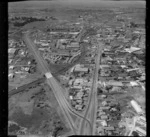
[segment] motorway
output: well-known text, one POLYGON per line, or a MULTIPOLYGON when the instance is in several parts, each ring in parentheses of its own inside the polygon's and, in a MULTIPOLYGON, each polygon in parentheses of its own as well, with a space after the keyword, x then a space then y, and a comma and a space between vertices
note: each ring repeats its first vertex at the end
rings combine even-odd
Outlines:
POLYGON ((84 117, 73 111, 71 109, 69 104, 64 96, 63 92, 61 91, 65 90, 60 86, 56 80, 52 75, 50 72, 49 68, 45 61, 42 58, 39 52, 35 47, 34 43, 30 40, 29 35, 30 31, 28 31, 28 32, 24 34, 23 39, 26 44, 30 50, 33 54, 42 71, 43 74, 46 75, 47 79, 47 83, 51 88, 54 93, 55 96, 65 117, 69 124, 75 135, 77 135, 77 131, 76 131, 74 123, 76 123, 72 120, 71 115, 77 116, 81 118, 82 118, 88 122, 90 126, 91 126, 88 120, 87 121, 84 117))
POLYGON ((94 129, 93 131, 93 125, 94 127, 95 125, 96 113, 97 107, 96 109, 97 105, 97 88, 98 74, 100 59, 102 52, 102 47, 103 49, 102 43, 99 43, 98 41, 98 46, 97 55, 95 61, 96 61, 95 65, 95 69, 93 79, 93 83, 92 85, 90 97, 87 109, 84 116, 86 120, 88 115, 89 118, 90 116, 89 120, 90 118, 90 122, 92 126, 92 129, 91 127, 89 131, 88 129, 90 128, 84 127, 86 126, 85 122, 87 121, 84 120, 82 121, 80 129, 80 135, 88 134, 89 135, 93 135, 95 130, 95 126, 94 129), (87 133, 88 132, 90 133, 87 133))
POLYGON ((71 128, 74 132, 75 135, 76 133, 76 131, 73 124, 75 122, 73 122, 71 117, 68 111, 68 107, 66 105, 64 97, 62 94, 61 89, 54 78, 49 71, 48 65, 47 65, 45 61, 44 62, 39 52, 35 47, 34 43, 29 39, 29 33, 25 33, 24 38, 23 36, 24 41, 27 45, 30 50, 30 52, 31 50, 33 54, 36 59, 37 63, 38 63, 40 68, 41 68, 42 72, 42 74, 49 74, 52 76, 48 78, 47 79, 47 83, 51 88, 54 93, 55 96, 60 106, 60 109, 61 107, 63 113, 71 128))

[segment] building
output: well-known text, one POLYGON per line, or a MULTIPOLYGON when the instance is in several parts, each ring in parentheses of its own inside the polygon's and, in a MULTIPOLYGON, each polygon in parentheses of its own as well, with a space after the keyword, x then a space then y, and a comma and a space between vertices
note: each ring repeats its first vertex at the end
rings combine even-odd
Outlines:
POLYGON ((133 86, 139 86, 139 84, 138 83, 134 81, 130 81, 130 85, 133 86))
POLYGON ((101 119, 104 120, 104 119, 108 119, 108 116, 106 115, 101 115, 101 119))
POLYGON ((104 134, 104 129, 99 126, 97 129, 97 131, 100 135, 100 133, 103 134, 104 134))
POLYGON ((140 125, 145 125, 146 127, 146 118, 142 116, 141 116, 139 117, 138 118, 137 123, 142 124, 140 125))
POLYGON ((82 86, 80 85, 76 86, 75 84, 73 87, 75 89, 82 89, 82 86))
POLYGON ((110 68, 110 65, 105 65, 104 64, 100 65, 100 67, 101 69, 106 68, 110 68))
POLYGON ((15 48, 9 48, 8 51, 9 54, 14 54, 16 50, 15 48))
POLYGON ((98 124, 99 122, 103 127, 106 126, 107 126, 107 122, 104 120, 97 120, 98 124))
POLYGON ((122 82, 114 81, 110 81, 106 83, 106 85, 115 86, 123 86, 123 83, 122 82))
POLYGON ((132 106, 138 114, 143 113, 143 111, 136 101, 135 100, 131 100, 131 104, 132 106))
POLYGON ((81 67, 83 66, 79 64, 75 66, 74 71, 77 72, 88 72, 89 69, 84 67, 81 67))
POLYGON ((10 64, 9 69, 14 69, 14 67, 15 66, 11 65, 10 64))
POLYGON ((82 105, 77 105, 74 107, 78 110, 82 110, 82 105))
POLYGON ((8 75, 9 78, 14 78, 15 74, 14 76, 14 73, 11 73, 9 74, 8 75))
POLYGON ((86 82, 88 81, 81 78, 77 78, 79 79, 75 79, 74 84, 75 85, 84 84, 82 83, 86 82))
POLYGON ((114 127, 110 126, 112 127, 103 127, 103 129, 108 130, 114 130, 114 127))
POLYGON ((129 72, 133 71, 140 70, 140 68, 134 68, 132 69, 128 69, 125 71, 129 72))
POLYGON ((128 48, 124 49, 125 51, 131 53, 135 51, 141 50, 141 48, 133 47, 128 48))
POLYGON ((77 42, 71 42, 70 44, 65 47, 67 48, 79 48, 79 43, 77 42))
POLYGON ((146 131, 140 128, 141 127, 136 127, 135 130, 140 136, 146 136, 146 131))

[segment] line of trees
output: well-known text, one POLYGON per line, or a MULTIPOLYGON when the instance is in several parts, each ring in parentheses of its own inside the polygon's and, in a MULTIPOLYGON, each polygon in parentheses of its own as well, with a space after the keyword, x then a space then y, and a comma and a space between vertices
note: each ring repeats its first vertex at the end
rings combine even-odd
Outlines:
POLYGON ((44 21, 46 20, 42 18, 28 17, 16 17, 12 18, 12 21, 15 21, 14 23, 12 24, 17 27, 21 27, 29 23, 36 21, 44 21), (22 20, 23 22, 16 21, 14 20, 22 20))

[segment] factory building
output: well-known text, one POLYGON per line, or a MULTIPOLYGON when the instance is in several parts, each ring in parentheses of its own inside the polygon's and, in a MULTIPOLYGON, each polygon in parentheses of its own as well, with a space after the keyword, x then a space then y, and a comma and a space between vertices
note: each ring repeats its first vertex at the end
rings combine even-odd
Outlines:
POLYGON ((138 114, 144 113, 143 112, 143 111, 140 106, 141 105, 137 105, 139 104, 134 100, 132 100, 131 103, 132 106, 138 114))

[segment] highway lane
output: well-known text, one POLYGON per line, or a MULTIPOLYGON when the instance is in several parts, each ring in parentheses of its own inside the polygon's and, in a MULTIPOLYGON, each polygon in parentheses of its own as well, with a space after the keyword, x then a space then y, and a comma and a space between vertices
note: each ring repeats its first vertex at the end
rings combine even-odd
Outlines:
POLYGON ((85 123, 86 121, 83 120, 81 124, 81 128, 80 128, 80 135, 84 135, 84 133, 88 131, 91 136, 93 134, 93 126, 95 121, 95 118, 96 118, 96 107, 97 107, 97 92, 96 91, 97 91, 97 80, 98 80, 99 61, 100 62, 100 57, 102 53, 102 48, 103 46, 102 46, 102 43, 98 43, 98 50, 97 49, 96 64, 95 64, 95 71, 94 71, 93 82, 92 82, 92 88, 91 87, 90 100, 89 100, 88 106, 84 116, 87 119, 87 116, 90 116, 91 118, 90 118, 90 123, 91 123, 92 127, 90 130, 87 130, 87 128, 85 128, 85 123), (83 130, 86 129, 86 131, 83 130))
POLYGON ((47 73, 48 71, 49 73, 49 69, 46 64, 42 59, 40 56, 41 56, 40 53, 35 47, 34 43, 28 38, 29 36, 28 35, 30 34, 26 33, 25 32, 24 38, 23 36, 24 41, 27 45, 30 50, 30 52, 31 50, 34 55, 38 63, 40 68, 41 68, 43 74, 47 73))
MULTIPOLYGON (((70 117, 69 114, 70 116, 69 112, 71 112, 71 113, 84 119, 84 117, 83 117, 80 115, 71 110, 69 103, 67 101, 64 96, 62 92, 62 90, 65 90, 63 89, 62 89, 54 78, 54 77, 49 78, 51 79, 47 79, 47 83, 49 84, 53 91, 59 104, 61 107, 61 108, 65 107, 65 110, 62 109, 63 112, 68 114, 64 114, 71 120, 69 120, 70 122, 68 123, 72 123, 70 125, 73 123, 74 123, 70 117)), ((23 38, 24 38, 24 40, 28 47, 33 53, 37 61, 37 62, 40 66, 43 73, 43 74, 50 73, 49 69, 47 65, 40 56, 40 55, 39 51, 35 49, 35 46, 33 42, 27 37, 29 37, 28 35, 30 34, 26 33, 23 38)), ((74 125, 71 126, 74 131, 75 135, 76 134, 74 129, 73 128, 74 125)), ((85 119, 89 124, 90 124, 88 120, 85 119)))

